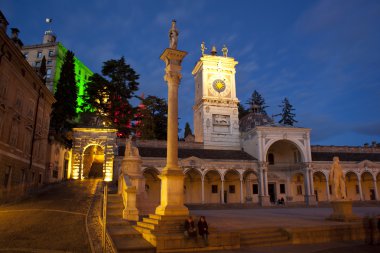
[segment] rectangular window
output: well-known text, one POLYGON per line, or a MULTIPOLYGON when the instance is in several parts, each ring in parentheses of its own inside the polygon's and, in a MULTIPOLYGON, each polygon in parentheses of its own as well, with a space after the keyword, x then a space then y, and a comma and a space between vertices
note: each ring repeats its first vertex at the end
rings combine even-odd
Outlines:
POLYGON ((52 57, 53 55, 54 57, 54 51, 53 50, 49 50, 48 56, 52 57))
POLYGON ((43 183, 42 182, 42 174, 39 174, 39 184, 43 183))
POLYGON ((229 185, 229 193, 234 194, 235 192, 235 185, 229 185))
POLYGON ((25 52, 24 54, 24 58, 27 59, 28 59, 28 52, 25 52))
POLYGON ((297 185, 297 195, 302 195, 302 185, 297 185))
POLYGON ((9 183, 10 176, 12 168, 11 166, 8 166, 5 171, 4 182, 4 186, 6 189, 9 183))
POLYGON ((280 184, 280 194, 285 194, 286 193, 285 190, 285 184, 280 184))
POLYGON ((253 184, 252 187, 252 193, 254 194, 258 194, 258 184, 253 184))
POLYGON ((356 185, 356 194, 359 194, 360 193, 359 189, 359 185, 356 185))
POLYGON ((41 62, 40 61, 36 61, 35 63, 35 67, 40 67, 41 66, 41 62))
POLYGON ((48 68, 46 71, 46 78, 51 78, 52 69, 48 68))
POLYGON ((53 178, 58 178, 58 171, 57 170, 53 170, 52 173, 53 178))
POLYGON ((42 52, 40 51, 38 52, 37 53, 37 58, 42 58, 42 52))
POLYGON ((47 66, 51 66, 52 65, 52 61, 50 60, 47 61, 47 66))
POLYGON ((329 187, 329 194, 332 194, 332 189, 330 184, 329 187))
POLYGON ((218 186, 216 185, 212 185, 212 193, 218 193, 218 186))

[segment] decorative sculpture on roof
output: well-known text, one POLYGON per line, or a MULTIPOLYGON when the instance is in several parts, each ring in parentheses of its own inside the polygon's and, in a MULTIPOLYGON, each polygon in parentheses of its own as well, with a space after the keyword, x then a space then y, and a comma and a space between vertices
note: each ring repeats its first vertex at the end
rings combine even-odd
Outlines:
POLYGON ((205 42, 202 42, 201 45, 201 50, 202 56, 203 56, 206 49, 207 49, 205 45, 205 42))
POLYGON ((342 168, 341 167, 339 163, 339 157, 335 156, 333 159, 333 163, 330 170, 329 181, 330 184, 332 188, 332 193, 333 197, 337 200, 342 200, 347 198, 346 193, 345 179, 342 168))
POLYGON ((172 20, 172 25, 170 30, 169 31, 169 36, 170 48, 175 49, 177 49, 178 41, 178 35, 179 33, 177 29, 176 28, 176 20, 172 20))
POLYGON ((225 44, 222 49, 222 52, 224 57, 227 57, 228 51, 228 49, 225 44))

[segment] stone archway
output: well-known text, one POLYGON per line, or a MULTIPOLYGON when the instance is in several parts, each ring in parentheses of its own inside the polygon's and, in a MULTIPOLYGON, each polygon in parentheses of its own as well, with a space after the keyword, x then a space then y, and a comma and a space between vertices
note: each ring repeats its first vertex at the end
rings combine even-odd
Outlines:
POLYGON ((234 170, 228 170, 224 175, 224 194, 224 199, 225 203, 239 203, 241 202, 240 175, 238 171, 234 170))
POLYGON ((301 172, 294 174, 291 179, 291 186, 292 190, 291 191, 293 194, 293 201, 298 202, 304 201, 305 188, 304 183, 304 176, 301 172))
POLYGON ((91 145, 84 149, 83 156, 83 178, 103 178, 104 176, 104 170, 103 166, 104 162, 104 151, 102 147, 97 145, 91 145))
POLYGON ((144 204, 145 205, 144 209, 154 210, 160 203, 161 197, 161 181, 159 177, 159 172, 157 169, 150 167, 151 168, 146 168, 143 172, 143 176, 145 179, 145 188, 146 200, 144 204))
POLYGON ((316 171, 313 175, 314 188, 314 192, 316 196, 316 200, 319 201, 328 201, 329 199, 329 186, 328 181, 326 176, 323 172, 319 171, 316 171))
POLYGON ((259 182, 259 176, 257 172, 250 170, 246 170, 243 175, 243 179, 245 186, 243 189, 243 192, 245 197, 245 201, 248 203, 252 202, 253 203, 259 203, 259 189, 260 191, 259 182))
POLYGON ((184 196, 185 202, 186 204, 190 204, 201 203, 202 201, 202 179, 201 174, 197 169, 191 168, 193 169, 190 169, 185 172, 184 185, 184 196))
MULTIPOLYGON (((72 179, 83 179, 85 174, 84 173, 87 168, 88 164, 84 158, 90 155, 84 152, 90 152, 92 151, 87 149, 92 146, 95 146, 99 148, 103 151, 103 164, 102 168, 103 174, 103 179, 106 181, 112 181, 113 177, 113 169, 114 153, 116 141, 116 129, 100 128, 73 128, 73 152, 71 165, 72 167, 72 179)), ((99 151, 96 155, 98 157, 102 156, 99 151)))
POLYGON ((362 173, 360 179, 361 177, 361 184, 362 190, 363 200, 375 200, 374 183, 374 178, 373 176, 369 171, 362 173))
POLYGON ((351 171, 348 171, 345 176, 346 191, 347 199, 355 201, 356 200, 360 200, 360 196, 359 183, 357 174, 351 171))
POLYGON ((204 176, 204 186, 205 196, 204 194, 205 199, 205 203, 221 203, 221 185, 222 185, 221 181, 221 177, 220 173, 216 170, 208 170, 204 176))

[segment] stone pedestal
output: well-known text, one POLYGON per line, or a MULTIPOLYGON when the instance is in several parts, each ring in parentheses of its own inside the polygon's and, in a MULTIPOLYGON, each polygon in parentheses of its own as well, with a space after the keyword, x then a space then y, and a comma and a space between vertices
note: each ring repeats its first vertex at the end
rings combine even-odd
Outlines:
POLYGON ((270 196, 259 196, 259 201, 261 206, 270 206, 271 204, 270 200, 270 196))
POLYGON ((165 168, 159 177, 161 180, 161 204, 157 207, 155 212, 157 215, 170 216, 183 216, 185 217, 189 215, 188 208, 183 204, 184 202, 183 198, 184 176, 182 170, 166 170, 165 168))
POLYGON ((354 214, 352 212, 352 201, 347 201, 341 200, 343 201, 331 201, 331 203, 333 210, 333 214, 330 215, 327 219, 329 220, 347 222, 351 221, 360 220, 360 218, 354 214))
POLYGON ((305 202, 307 206, 316 206, 317 204, 316 198, 315 195, 305 195, 305 202))

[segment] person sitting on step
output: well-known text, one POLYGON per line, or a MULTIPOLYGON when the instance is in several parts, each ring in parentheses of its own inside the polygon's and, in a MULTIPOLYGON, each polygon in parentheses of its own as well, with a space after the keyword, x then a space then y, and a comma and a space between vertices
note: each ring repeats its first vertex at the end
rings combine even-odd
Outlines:
POLYGON ((190 238, 190 237, 192 238, 196 238, 197 236, 197 232, 195 227, 194 222, 191 216, 189 216, 187 220, 186 218, 185 225, 185 233, 184 231, 185 237, 190 238))

